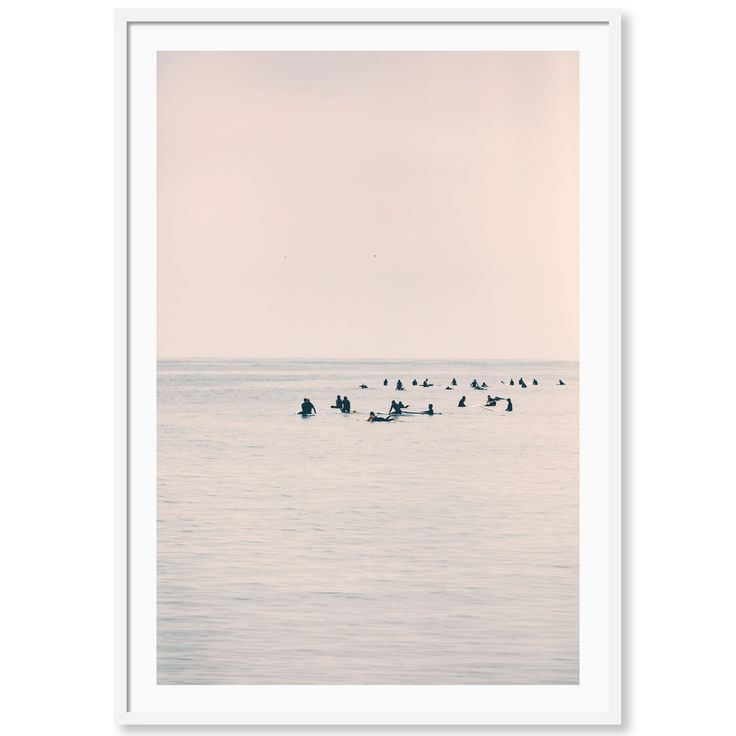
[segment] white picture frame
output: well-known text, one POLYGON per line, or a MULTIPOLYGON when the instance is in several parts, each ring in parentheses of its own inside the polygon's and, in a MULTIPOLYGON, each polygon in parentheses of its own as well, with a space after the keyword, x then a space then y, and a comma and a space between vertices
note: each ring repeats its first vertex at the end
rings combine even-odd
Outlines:
POLYGON ((120 724, 464 724, 621 724, 621 489, 620 394, 621 162, 620 13, 606 10, 310 10, 124 10, 116 14, 116 433, 116 714, 120 724), (152 467, 155 493, 155 431, 149 431, 151 411, 155 417, 155 377, 150 360, 155 354, 155 97, 151 109, 151 55, 159 48, 279 48, 273 39, 286 28, 282 49, 304 41, 309 48, 405 48, 409 42, 431 49, 465 48, 484 42, 483 48, 578 48, 581 52, 581 203, 580 207, 581 371, 591 389, 581 391, 581 593, 581 674, 578 686, 157 686, 149 665, 155 657, 155 563, 155 504, 151 505, 150 480, 152 467), (409 40, 404 30, 432 29, 409 40), (328 29, 353 29, 338 37, 328 29))

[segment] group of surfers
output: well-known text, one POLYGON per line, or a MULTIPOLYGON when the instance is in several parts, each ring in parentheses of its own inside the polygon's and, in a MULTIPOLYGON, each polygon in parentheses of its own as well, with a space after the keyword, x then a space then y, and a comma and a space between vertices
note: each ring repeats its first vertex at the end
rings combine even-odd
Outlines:
POLYGON ((346 396, 342 397, 338 394, 336 398, 335 404, 330 407, 331 408, 339 409, 343 413, 351 413, 351 404, 349 398, 346 396))
MULTIPOLYGON (((487 382, 478 383, 477 379, 473 379, 469 386, 476 390, 484 390, 488 388, 487 382)), ((425 388, 434 386, 426 377, 420 385, 415 377, 410 384, 413 386, 420 386, 425 388)), ((401 379, 397 379, 395 391, 403 391, 405 388, 401 379)), ((445 390, 451 390, 458 385, 456 379, 453 378, 450 385, 446 386, 445 390)), ((518 379, 518 385, 522 388, 528 388, 523 376, 518 379)), ((360 389, 369 389, 368 385, 364 383, 359 386, 360 389)), ((388 386, 389 381, 386 377, 383 382, 383 386, 388 386)), ((516 385, 513 378, 508 381, 510 386, 516 385)), ((532 382, 534 386, 539 385, 535 377, 532 382)), ((560 378, 557 385, 566 385, 560 378)), ((505 381, 501 380, 501 383, 505 385, 505 381)))
MULTIPOLYGON (((367 421, 372 422, 381 422, 392 421, 406 412, 403 411, 409 406, 400 401, 392 400, 390 409, 387 416, 377 416, 374 410, 370 412, 367 421)), ((436 414, 432 403, 429 403, 427 409, 419 412, 409 412, 413 414, 432 415, 436 414)))
MULTIPOLYGON (((374 411, 370 411, 368 421, 390 421, 402 415, 409 406, 401 401, 392 400, 389 411, 385 417, 378 416, 374 411)), ((338 409, 343 413, 352 413, 349 397, 337 395, 335 403, 330 408, 338 409)), ((304 397, 299 413, 303 416, 310 416, 316 413, 316 408, 309 398, 304 397)), ((512 399, 497 396, 493 397, 489 394, 484 406, 489 407, 496 406, 497 401, 507 400, 507 405, 505 411, 513 411, 512 399)), ((432 403, 429 403, 426 410, 408 413, 432 416, 436 414, 432 403)), ((466 396, 462 396, 457 407, 466 408, 466 396)))
MULTIPOLYGON (((401 379, 396 382, 395 390, 400 391, 406 390, 401 379)), ((426 377, 421 384, 421 386, 425 388, 434 386, 426 377)), ((416 386, 420 385, 416 378, 414 378, 412 382, 412 386, 416 386)), ((383 386, 388 386, 388 379, 386 378, 383 382, 383 386)), ((362 384, 359 388, 368 388, 368 385, 362 384)), ((453 385, 457 385, 455 380, 453 377, 453 385)))
MULTIPOLYGON (((401 415, 409 406, 400 401, 392 400, 390 409, 386 416, 379 416, 371 410, 367 421, 374 422, 390 421, 401 415)), ((348 397, 337 395, 335 403, 330 407, 339 410, 343 413, 352 413, 351 403, 348 397)), ((510 412, 514 410, 511 398, 488 395, 484 407, 495 407, 498 401, 507 401, 505 411, 510 412)), ((316 413, 316 409, 310 399, 304 398, 299 414, 303 416, 309 416, 316 413)), ((476 390, 483 390, 489 388, 485 381, 479 384, 476 378, 470 383, 470 387, 476 390)), ((433 404, 429 403, 427 410, 409 413, 414 414, 435 415, 433 404)), ((462 396, 458 404, 458 408, 466 408, 466 396, 462 396)), ((517 380, 520 388, 528 388, 523 376, 517 380)), ((430 387, 434 385, 426 377, 420 386, 424 387, 430 387)), ((396 391, 403 391, 404 387, 400 378, 396 383, 396 391)), ((445 388, 449 390, 458 385, 456 379, 452 378, 451 385, 445 388)), ((415 377, 412 382, 413 386, 420 385, 415 377)), ((563 380, 559 378, 558 385, 562 386, 566 385, 563 380)), ((513 378, 508 381, 510 386, 516 385, 513 378)), ((361 384, 360 388, 365 390, 369 387, 365 384, 361 384)), ((532 382, 534 386, 539 385, 535 377, 532 382)), ((388 379, 384 379, 383 385, 388 387, 388 379)), ((500 382, 505 385, 505 380, 500 382)))
MULTIPOLYGON (((489 407, 494 407, 497 405, 497 401, 507 401, 507 405, 505 411, 509 412, 513 411, 513 406, 511 398, 507 398, 496 396, 492 396, 488 393, 486 403, 482 406, 489 407)), ((458 404, 458 408, 466 408, 466 396, 462 396, 458 404)))
MULTIPOLYGON (((343 413, 351 413, 351 405, 348 397, 337 395, 335 402, 331 407, 339 410, 343 413)), ((404 410, 409 407, 401 401, 392 400, 388 415, 392 419, 401 415, 404 410)), ((418 414, 434 415, 436 412, 434 411, 433 404, 430 403, 425 411, 411 413, 418 414)), ((307 406, 302 403, 302 413, 307 413, 316 412, 310 401, 307 406)), ((376 413, 371 410, 368 421, 386 421, 389 419, 383 419, 375 414, 376 413)), ((305 399, 305 402, 309 401, 305 399)))
MULTIPOLYGON (((487 384, 484 382, 479 385, 475 379, 470 384, 471 388, 478 390, 482 390, 487 388, 487 384)), ((518 385, 523 388, 527 388, 527 385, 523 377, 518 379, 518 385)), ((515 386, 513 377, 509 382, 509 386, 515 386)), ((535 377, 531 385, 538 385, 538 381, 535 377)), ((505 381, 501 380, 501 383, 505 385, 505 381)))

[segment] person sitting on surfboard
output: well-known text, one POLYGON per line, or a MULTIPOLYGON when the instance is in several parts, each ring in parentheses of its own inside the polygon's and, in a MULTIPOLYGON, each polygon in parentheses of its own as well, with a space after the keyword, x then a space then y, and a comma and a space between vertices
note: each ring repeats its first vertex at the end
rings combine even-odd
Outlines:
POLYGON ((512 403, 511 398, 507 398, 507 406, 505 410, 505 411, 509 412, 513 411, 513 407, 512 403))
POLYGON ((485 405, 486 406, 496 406, 496 400, 489 394, 487 397, 487 401, 485 405))
POLYGON ((536 378, 534 378, 533 381, 532 385, 538 385, 538 382, 536 378))
POLYGON ((404 390, 403 384, 401 380, 399 379, 396 384, 396 389, 397 391, 404 390))
POLYGON ((342 401, 342 405, 341 409, 342 413, 350 413, 351 411, 351 406, 350 401, 347 396, 344 396, 342 401))
POLYGON ((433 408, 433 404, 429 403, 428 408, 426 411, 422 412, 423 414, 432 415, 435 413, 433 408))
POLYGON ((386 379, 388 378, 384 379, 383 385, 386 386, 388 385, 388 379, 386 379))
POLYGON ((412 381, 412 386, 417 386, 418 384, 418 382, 416 378, 415 377, 412 381))
POLYGON ((369 387, 365 384, 362 384, 358 387, 361 389, 366 389, 369 387))
POLYGON ((333 408, 342 409, 342 405, 343 401, 340 395, 337 395, 335 403, 336 404, 330 407, 333 408))
POLYGON ((480 387, 482 389, 486 389, 488 387, 486 382, 484 380, 480 387))
POLYGON ((453 386, 457 386, 457 382, 455 378, 453 378, 451 384, 453 386))
POLYGON ((511 379, 510 378, 509 385, 513 386, 514 385, 514 381, 515 380, 511 379))
POLYGON ((473 380, 470 385, 470 387, 474 389, 478 388, 478 384, 477 379, 473 379, 473 380))
POLYGON ((559 379, 558 384, 559 385, 567 385, 561 380, 563 379, 559 379))
POLYGON ((458 404, 458 407, 466 408, 465 400, 466 402, 466 396, 462 396, 458 404))
POLYGON ((301 406, 301 414, 305 416, 313 413, 316 414, 316 409, 312 403, 308 398, 304 398, 303 402, 301 406))
POLYGON ((425 387, 430 387, 434 385, 429 383, 427 378, 424 379, 422 386, 425 387))
POLYGON ((397 402, 393 399, 388 413, 389 415, 393 414, 397 415, 401 415, 402 411, 402 408, 406 408, 405 407, 402 402, 397 402))
POLYGON ((367 421, 372 422, 386 422, 394 420, 396 416, 382 417, 378 417, 372 410, 367 420, 367 421))

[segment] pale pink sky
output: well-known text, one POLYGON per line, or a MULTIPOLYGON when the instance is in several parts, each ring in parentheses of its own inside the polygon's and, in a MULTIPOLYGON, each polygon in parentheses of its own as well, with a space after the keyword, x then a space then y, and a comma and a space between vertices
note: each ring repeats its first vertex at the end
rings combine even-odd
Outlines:
POLYGON ((158 52, 158 353, 160 357, 504 358, 578 359, 578 56, 577 52, 158 52))

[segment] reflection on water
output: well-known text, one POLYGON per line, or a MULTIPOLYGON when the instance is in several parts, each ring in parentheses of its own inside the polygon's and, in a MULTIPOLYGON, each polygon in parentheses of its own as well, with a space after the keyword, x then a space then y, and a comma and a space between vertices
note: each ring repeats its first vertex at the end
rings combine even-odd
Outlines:
POLYGON ((578 364, 564 363, 455 362, 159 361, 158 378, 158 683, 163 684, 576 684, 578 680, 578 364), (365 421, 369 410, 388 412, 391 398, 400 398, 414 409, 433 403, 440 416, 412 416, 374 425, 365 421), (514 412, 480 408, 486 394, 513 397, 514 412), (358 414, 342 415, 328 408, 337 394, 348 394, 358 414), (318 415, 305 420, 295 414, 305 396, 316 404, 318 415), (522 375, 530 386, 524 389, 499 383, 522 375), (490 384, 485 393, 468 388, 473 377, 490 384), (414 378, 434 381, 434 388, 411 387, 414 378), (397 377, 407 388, 398 395, 393 389, 397 377), (452 391, 443 390, 454 376, 460 385, 452 391), (469 408, 456 408, 463 393, 469 408))

